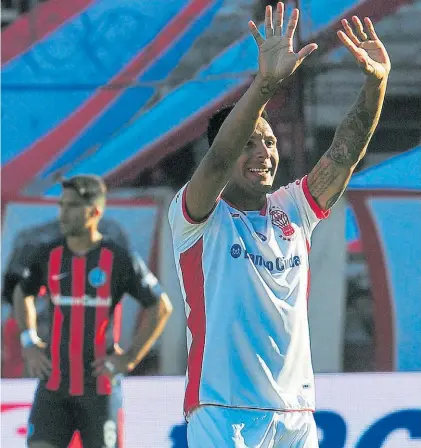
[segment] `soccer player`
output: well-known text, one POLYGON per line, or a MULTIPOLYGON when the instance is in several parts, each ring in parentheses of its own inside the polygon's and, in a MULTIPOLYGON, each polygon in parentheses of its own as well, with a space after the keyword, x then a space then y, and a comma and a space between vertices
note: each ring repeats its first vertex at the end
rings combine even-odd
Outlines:
POLYGON ((138 256, 130 253, 99 233, 98 224, 103 214, 106 200, 106 187, 101 178, 94 176, 76 176, 61 183, 63 188, 59 204, 62 237, 39 247, 35 257, 27 266, 23 278, 15 289, 14 300, 15 315, 22 331, 21 340, 24 356, 31 374, 40 379, 29 418, 28 441, 30 448, 52 448, 67 447, 75 430, 79 430, 84 448, 122 447, 120 436, 122 399, 120 376, 133 370, 146 354, 162 332, 172 309, 169 299, 161 289, 157 280, 138 256), (131 349, 126 352, 115 346, 107 331, 115 307, 124 293, 128 293, 144 306, 141 322, 133 338, 131 349), (34 299, 41 285, 46 285, 51 299, 52 318, 50 339, 46 344, 37 336, 37 323, 34 299))
POLYGON ((294 54, 293 39, 299 13, 296 8, 292 13, 285 34, 282 33, 284 6, 279 2, 273 27, 271 7, 266 8, 265 26, 266 40, 251 21, 249 25, 259 49, 259 71, 250 87, 231 111, 224 110, 211 118, 208 129, 210 148, 189 182, 174 197, 169 212, 175 257, 182 291, 186 302, 189 352, 184 409, 188 423, 188 442, 190 447, 318 447, 317 433, 313 415, 315 404, 314 382, 311 362, 307 312, 307 302, 310 236, 317 223, 329 215, 329 210, 342 194, 356 165, 363 156, 378 122, 391 66, 386 50, 376 35, 371 21, 366 17, 364 26, 357 17, 352 17, 353 27, 345 19, 337 36, 354 57, 365 75, 365 83, 355 104, 337 130, 332 144, 309 175, 275 191, 270 192, 279 161, 274 133, 262 113, 279 84, 286 79, 317 46, 313 42, 294 54))

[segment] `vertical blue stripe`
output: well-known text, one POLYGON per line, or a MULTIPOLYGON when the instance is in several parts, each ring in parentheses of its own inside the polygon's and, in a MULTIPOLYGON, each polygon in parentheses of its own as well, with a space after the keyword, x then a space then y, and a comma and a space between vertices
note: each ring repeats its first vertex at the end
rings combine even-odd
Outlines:
POLYGON ((396 348, 397 370, 406 371, 421 370, 421 199, 385 198, 372 198, 369 203, 381 240, 385 258, 387 273, 390 285, 394 311, 394 321, 396 336, 396 348))

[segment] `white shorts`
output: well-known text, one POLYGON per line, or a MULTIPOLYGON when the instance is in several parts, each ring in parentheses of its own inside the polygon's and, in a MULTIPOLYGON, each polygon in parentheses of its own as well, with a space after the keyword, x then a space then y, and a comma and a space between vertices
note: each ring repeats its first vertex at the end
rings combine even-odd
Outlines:
POLYGON ((191 414, 187 428, 188 448, 318 448, 317 429, 312 412, 307 411, 299 412, 281 412, 220 407, 207 405, 197 409, 191 414))

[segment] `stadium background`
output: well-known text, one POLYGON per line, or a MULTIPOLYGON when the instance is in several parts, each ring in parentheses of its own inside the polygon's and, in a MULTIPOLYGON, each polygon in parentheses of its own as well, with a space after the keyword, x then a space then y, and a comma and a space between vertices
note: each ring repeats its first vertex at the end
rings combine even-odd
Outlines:
MULTIPOLYGON (((162 339, 126 384, 126 446, 185 447, 185 429, 181 412, 183 381, 186 359, 184 309, 175 273, 166 210, 174 192, 187 180, 208 147, 204 135, 207 117, 222 105, 234 101, 244 91, 256 69, 256 48, 246 29, 250 17, 261 21, 265 4, 274 2, 259 0, 100 0, 57 0, 35 1, 2 0, 2 274, 18 265, 21 252, 57 232, 54 205, 59 177, 91 172, 104 176, 112 190, 103 230, 141 253, 171 295, 175 309, 162 339)), ((291 7, 298 5, 302 13, 297 42, 317 41, 319 49, 270 103, 269 114, 280 144, 281 168, 276 181, 279 185, 306 173, 329 145, 336 126, 354 100, 363 79, 358 69, 334 38, 341 16, 371 16, 392 60, 392 71, 381 121, 364 160, 352 180, 346 197, 336 206, 329 220, 316 230, 311 256, 312 282, 309 307, 313 357, 318 384, 318 410, 316 414, 322 448, 349 447, 413 447, 421 445, 421 175, 421 2, 400 0, 299 0, 286 3, 291 7)), ((2 301, 2 330, 1 435, 4 448, 24 446, 25 425, 34 385, 26 376, 20 355, 17 330, 8 306, 2 301)), ((131 298, 125 296, 116 335, 125 346, 141 311, 131 298)), ((40 332, 48 331, 42 319, 47 297, 39 296, 40 332)))

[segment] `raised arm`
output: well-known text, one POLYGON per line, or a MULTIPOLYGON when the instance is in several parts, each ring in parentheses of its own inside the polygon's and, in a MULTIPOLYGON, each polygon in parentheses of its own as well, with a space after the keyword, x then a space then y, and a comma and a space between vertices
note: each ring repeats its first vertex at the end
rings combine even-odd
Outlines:
POLYGON ((378 124, 384 99, 389 72, 391 67, 389 58, 385 48, 377 36, 370 19, 365 18, 365 24, 368 31, 367 35, 360 20, 355 15, 353 19, 356 35, 345 19, 341 21, 345 31, 339 31, 338 36, 343 43, 355 58, 367 77, 365 83, 356 102, 336 131, 332 144, 310 173, 308 177, 308 186, 311 194, 322 208, 327 210, 332 207, 342 195, 356 166, 365 154, 370 140, 378 124))
POLYGON ((295 54, 293 48, 293 37, 298 21, 299 13, 296 8, 292 13, 285 35, 282 35, 284 8, 283 3, 279 3, 275 15, 275 27, 272 21, 272 10, 270 6, 266 7, 265 28, 266 39, 264 39, 253 22, 249 22, 249 28, 259 48, 259 71, 254 81, 224 122, 210 149, 195 172, 187 188, 186 203, 188 213, 194 220, 199 221, 207 217, 213 208, 218 197, 229 180, 234 166, 241 153, 254 131, 261 114, 266 104, 274 94, 280 82, 292 74, 304 59, 308 55, 318 47, 314 44, 309 44, 295 54))

